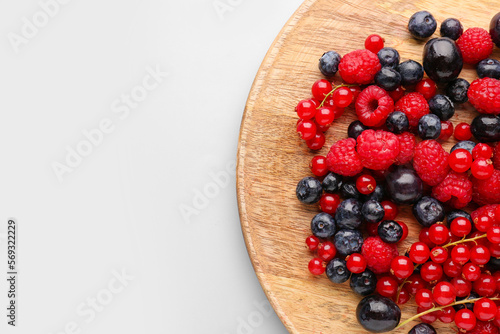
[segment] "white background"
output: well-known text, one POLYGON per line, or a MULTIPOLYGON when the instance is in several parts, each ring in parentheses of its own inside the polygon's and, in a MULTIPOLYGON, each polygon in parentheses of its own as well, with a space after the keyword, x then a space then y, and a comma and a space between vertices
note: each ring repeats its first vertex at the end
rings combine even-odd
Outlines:
POLYGON ((0 148, 1 152, 0 195, 0 332, 37 334, 62 333, 210 333, 224 334, 287 333, 278 318, 259 308, 266 300, 249 261, 239 224, 234 175, 226 181, 236 157, 239 128, 245 104, 253 79, 268 48, 282 27, 300 4, 302 0, 106 0, 41 0, 59 7, 48 7, 53 17, 43 14, 39 0, 0 2, 0 148), (6 326, 7 301, 5 233, 8 216, 19 221, 19 263, 18 328, 6 326), (78 149, 87 155, 67 165, 68 152, 78 149), (120 99, 131 94, 144 100, 127 107, 120 99), (147 74, 156 70, 169 73, 155 82, 147 74), (102 122, 108 122, 108 133, 96 132, 102 122), (92 147, 84 135, 85 131, 95 134, 92 147), (124 271, 127 277, 123 283, 114 277, 124 271), (140 88, 146 79, 150 92, 140 88), (212 175, 219 175, 219 185, 214 184, 212 175))

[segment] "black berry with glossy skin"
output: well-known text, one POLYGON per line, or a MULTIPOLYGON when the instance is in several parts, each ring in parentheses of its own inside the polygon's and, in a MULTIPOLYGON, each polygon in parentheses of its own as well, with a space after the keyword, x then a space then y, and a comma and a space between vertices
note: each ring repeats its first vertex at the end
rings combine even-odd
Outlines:
POLYGON ((375 79, 375 83, 380 87, 387 91, 392 91, 399 87, 401 83, 401 77, 400 73, 391 67, 382 67, 382 69, 376 74, 375 79))
POLYGON ((358 321, 364 329, 371 332, 378 333, 388 332, 394 329, 399 324, 401 317, 401 310, 391 299, 377 295, 372 295, 364 298, 358 304, 356 311, 356 316, 358 321))
POLYGON ((379 51, 377 55, 379 59, 380 63, 382 67, 387 67, 396 68, 400 61, 400 57, 399 53, 396 49, 388 47, 384 47, 379 51))
POLYGON ((417 220, 421 225, 425 227, 429 227, 434 224, 438 222, 442 222, 445 217, 445 213, 443 205, 437 200, 433 198, 428 196, 424 196, 414 205, 412 210, 413 214, 417 220))
POLYGON ((466 141, 461 141, 454 145, 450 151, 450 153, 451 153, 457 149, 465 149, 471 153, 472 155, 472 151, 476 145, 476 143, 472 141, 468 140, 464 140, 466 141))
POLYGON ((396 204, 412 204, 416 202, 421 198, 423 191, 423 182, 414 170, 408 167, 402 166, 398 166, 387 175, 386 186, 388 194, 396 204))
POLYGON ((379 182, 378 182, 376 186, 374 191, 371 194, 367 195, 362 195, 361 198, 364 202, 371 200, 375 200, 376 201, 381 202, 385 199, 386 195, 385 189, 384 185, 379 182))
POLYGON ((436 330, 431 325, 424 323, 420 323, 413 327, 408 333, 409 334, 437 334, 436 330))
MULTIPOLYGON (((453 307, 455 310, 456 311, 466 308, 472 311, 473 309, 474 303, 465 303, 467 304, 462 304, 454 305, 453 307)), ((468 299, 466 300, 476 299, 480 297, 476 292, 472 291, 468 296, 464 298, 462 297, 457 297, 457 301, 468 299)))
POLYGON ((395 221, 391 220, 385 220, 380 223, 377 230, 380 237, 384 242, 389 243, 396 243, 400 241, 403 235, 403 229, 401 225, 395 221))
POLYGON ((342 176, 332 172, 329 172, 324 178, 322 184, 323 190, 328 193, 334 193, 341 189, 343 179, 342 176))
POLYGON ((465 211, 461 210, 452 210, 446 214, 446 220, 449 226, 454 219, 459 217, 463 217, 467 219, 471 222, 472 222, 472 219, 470 214, 465 211))
POLYGON ((326 239, 332 237, 335 233, 337 229, 335 221, 333 217, 326 213, 322 212, 314 216, 311 222, 311 230, 314 236, 319 238, 326 239))
POLYGON ((479 77, 479 78, 490 77, 488 78, 500 79, 500 61, 499 61, 495 59, 489 58, 483 60, 479 62, 476 68, 477 73, 479 77))
POLYGON ((347 199, 340 203, 335 213, 335 218, 337 225, 340 229, 357 229, 361 225, 362 221, 362 215, 361 211, 362 203, 356 199, 351 198, 347 199))
POLYGON ((400 111, 394 111, 387 117, 386 122, 387 129, 391 132, 396 134, 400 134, 409 130, 409 122, 408 118, 405 113, 404 113, 400 111))
POLYGON ((455 108, 453 103, 449 97, 445 95, 437 94, 428 101, 430 112, 438 116, 441 121, 446 121, 450 119, 455 113, 455 108))
POLYGON ((361 194, 357 189, 355 180, 349 179, 351 180, 344 180, 341 187, 341 194, 344 199, 354 198, 357 199, 361 199, 361 194))
POLYGON ((380 222, 383 218, 385 214, 385 211, 383 207, 380 203, 380 202, 373 200, 368 200, 363 204, 361 212, 364 220, 369 223, 375 223, 380 222))
POLYGON ((452 39, 445 37, 431 39, 427 42, 424 48, 423 57, 423 66, 426 73, 429 77, 431 79, 437 83, 444 83, 449 82, 457 78, 461 71, 463 66, 463 62, 462 55, 456 44, 452 39))
POLYGON ((408 24, 408 28, 413 37, 420 39, 424 39, 430 37, 435 31, 437 27, 437 23, 435 19, 432 14, 427 11, 419 11, 411 16, 408 24))
POLYGON ((323 190, 320 181, 312 177, 305 177, 297 184, 296 193, 297 198, 303 203, 308 204, 312 204, 317 203, 320 199, 322 195, 323 190))
POLYGON ((493 41, 496 45, 498 47, 500 47, 500 13, 497 13, 492 19, 490 22, 490 31, 489 31, 493 41))
POLYGON ((463 32, 463 27, 461 23, 458 19, 452 18, 448 18, 441 23, 440 32, 441 36, 443 37, 447 37, 451 39, 456 41, 462 34, 463 32))
POLYGON ((346 261, 338 258, 335 258, 329 262, 326 267, 326 274, 330 281, 334 283, 341 284, 350 279, 351 273, 347 268, 346 261))
POLYGON ((364 125, 361 121, 358 120, 351 122, 348 128, 348 137, 355 139, 364 131, 370 128, 364 125))
POLYGON ((401 63, 397 66, 397 70, 401 76, 401 84, 404 86, 409 86, 417 84, 423 77, 424 73, 424 69, 421 64, 413 60, 408 60, 401 63))
POLYGON ((328 51, 323 54, 319 61, 319 68, 322 74, 328 77, 334 76, 337 72, 339 63, 340 63, 341 57, 337 52, 333 51, 328 51))
POLYGON ((470 84, 468 81, 462 78, 457 78, 449 83, 446 87, 446 96, 447 96, 455 103, 464 103, 468 101, 468 95, 467 95, 470 84))
POLYGON ((500 141, 500 117, 492 115, 485 115, 483 114, 478 116, 472 121, 471 126, 471 131, 475 138, 481 142, 493 142, 500 141))
POLYGON ((377 280, 376 276, 370 269, 366 269, 365 271, 359 274, 351 274, 350 285, 351 289, 356 293, 362 296, 366 296, 375 292, 376 288, 377 280))
POLYGON ((363 237, 360 231, 358 230, 344 229, 340 229, 335 235, 334 240, 334 244, 339 254, 345 256, 355 253, 360 253, 363 243, 363 237))
POLYGON ((434 114, 428 114, 421 117, 418 124, 418 133, 420 137, 424 140, 431 139, 436 139, 440 136, 441 130, 441 122, 438 116, 434 114))

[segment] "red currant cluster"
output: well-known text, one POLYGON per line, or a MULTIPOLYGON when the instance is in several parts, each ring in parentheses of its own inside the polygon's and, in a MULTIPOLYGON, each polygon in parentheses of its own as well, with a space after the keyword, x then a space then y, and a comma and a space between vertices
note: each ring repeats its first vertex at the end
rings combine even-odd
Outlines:
POLYGON ((481 180, 490 178, 493 174, 495 170, 491 159, 493 156, 493 149, 488 145, 483 143, 479 143, 472 149, 472 155, 467 149, 457 149, 450 154, 449 161, 450 168, 459 173, 467 172, 470 169, 472 175, 477 179, 481 179, 481 180))

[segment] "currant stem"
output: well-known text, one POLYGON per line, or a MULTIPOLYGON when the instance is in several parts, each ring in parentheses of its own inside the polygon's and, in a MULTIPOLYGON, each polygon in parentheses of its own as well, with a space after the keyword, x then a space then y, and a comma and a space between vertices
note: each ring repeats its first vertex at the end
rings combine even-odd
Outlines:
POLYGON ((327 94, 325 96, 323 100, 319 106, 316 108, 318 109, 322 108, 328 97, 329 97, 338 89, 342 87, 352 87, 356 85, 339 84, 341 85, 335 86, 334 86, 332 90, 327 94))
POLYGON ((487 236, 487 234, 484 234, 473 238, 467 239, 462 239, 458 241, 447 244, 441 247, 445 248, 456 245, 467 242, 469 242, 484 238, 488 237, 487 236))
MULTIPOLYGON (((485 297, 479 297, 481 298, 471 299, 467 299, 455 302, 446 306, 434 307, 430 309, 420 313, 406 320, 398 325, 395 329, 395 330, 406 325, 407 324, 417 319, 422 316, 433 312, 442 310, 448 307, 449 307, 462 304, 473 303, 485 297)), ((497 298, 489 298, 489 299, 494 301, 496 300, 500 300, 500 298, 496 297, 497 298)))

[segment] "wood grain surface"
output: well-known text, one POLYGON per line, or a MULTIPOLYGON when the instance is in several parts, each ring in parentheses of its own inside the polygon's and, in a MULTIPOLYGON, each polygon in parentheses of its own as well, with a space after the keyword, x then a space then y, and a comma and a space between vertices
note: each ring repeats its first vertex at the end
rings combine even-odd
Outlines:
MULTIPOLYGON (((269 50, 255 79, 247 104, 241 127, 238 157, 237 186, 241 223, 248 251, 257 275, 269 300, 290 333, 366 333, 355 319, 355 310, 360 298, 351 291, 348 284, 336 285, 330 282, 326 276, 314 277, 307 271, 307 265, 312 256, 305 246, 305 239, 310 233, 310 219, 319 211, 316 205, 303 205, 296 199, 295 188, 298 180, 311 175, 308 165, 315 153, 325 155, 333 142, 347 137, 347 125, 355 119, 353 108, 346 109, 344 116, 335 122, 326 134, 327 141, 323 149, 313 153, 296 134, 295 127, 298 118, 294 110, 297 102, 311 96, 310 86, 322 76, 317 67, 320 56, 327 50, 335 50, 343 55, 356 49, 364 48, 364 40, 369 34, 377 33, 386 39, 385 45, 399 50, 402 60, 412 59, 421 62, 424 43, 412 39, 406 28, 409 17, 416 11, 429 10, 438 21, 437 38, 439 31, 439 23, 450 16, 460 19, 465 28, 476 27, 488 28, 491 17, 500 10, 499 1, 473 0, 408 1, 404 0, 307 0, 289 20, 269 50)), ((410 226, 410 236, 400 247, 400 252, 417 239, 420 228, 412 216, 410 206, 404 206, 398 217, 410 226)), ((468 103, 459 107, 452 120, 455 125, 462 121, 470 122, 476 113, 468 103)), ((402 307, 403 320, 415 314, 416 308, 413 300, 402 307)), ((466 65, 460 76, 470 81, 476 78, 475 69, 466 65)), ((452 326, 436 322, 439 333, 456 333, 452 326)), ((414 323, 402 329, 398 333, 407 333, 414 323)), ((455 142, 452 138, 444 147, 450 148, 455 142)), ((499 59, 499 52, 496 47, 493 57, 499 59)))

